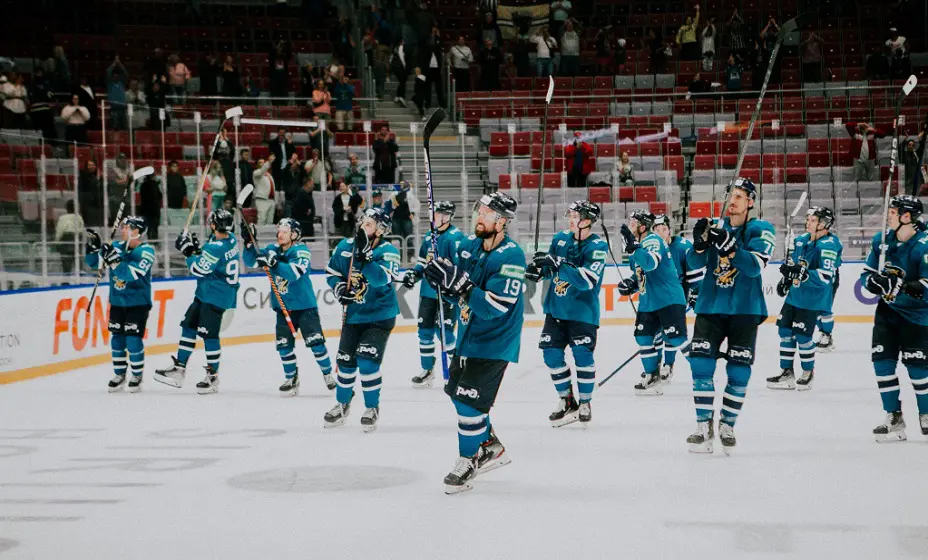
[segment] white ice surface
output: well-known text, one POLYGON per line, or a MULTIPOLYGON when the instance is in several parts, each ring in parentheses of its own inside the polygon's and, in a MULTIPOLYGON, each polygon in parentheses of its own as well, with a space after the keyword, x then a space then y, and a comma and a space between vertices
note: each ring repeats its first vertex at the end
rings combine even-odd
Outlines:
MULTIPOLYGON (((179 391, 152 381, 150 373, 169 359, 166 355, 149 357, 143 394, 107 394, 108 366, 90 368, 0 387, 0 559, 11 558, 370 558, 746 558, 928 558, 928 522, 926 518, 928 443, 919 432, 911 384, 899 367, 910 441, 891 445, 875 444, 870 430, 884 418, 869 358, 869 325, 838 324, 835 333, 839 351, 819 356, 814 390, 805 393, 768 391, 763 378, 777 372, 778 340, 772 325, 760 329, 758 359, 738 428, 739 447, 732 457, 688 454, 684 439, 695 428, 689 368, 681 358, 672 384, 662 397, 635 397, 631 391, 641 369, 636 361, 594 394, 592 426, 552 429, 546 420, 557 399, 536 346, 538 328, 524 331, 521 363, 509 369, 491 419, 514 462, 479 479, 473 492, 446 497, 441 482, 456 458, 456 415, 441 389, 413 389, 408 380, 419 368, 415 334, 396 334, 387 348, 379 430, 369 435, 360 432, 361 395, 345 427, 324 431, 321 416, 334 404, 307 349, 299 349, 304 395, 286 401, 275 394, 283 377, 273 344, 228 347, 222 354, 222 387, 217 395, 195 395, 203 354, 195 353, 186 386, 179 391)), ((596 355, 601 378, 634 351, 630 327, 604 327, 596 355)), ((716 375, 717 395, 725 384, 722 373, 716 375)))

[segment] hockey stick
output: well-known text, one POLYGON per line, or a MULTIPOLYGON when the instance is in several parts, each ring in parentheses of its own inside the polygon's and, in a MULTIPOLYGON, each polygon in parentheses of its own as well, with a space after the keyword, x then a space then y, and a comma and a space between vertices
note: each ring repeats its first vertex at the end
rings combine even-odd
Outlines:
POLYGON ((548 133, 547 129, 548 111, 552 97, 553 97, 554 85, 553 77, 549 76, 549 83, 545 100, 545 109, 543 117, 542 130, 543 136, 541 160, 541 164, 540 183, 538 189, 538 195, 536 203, 536 209, 534 239, 534 247, 536 254, 538 251, 540 232, 540 227, 541 205, 543 200, 544 188, 544 180, 547 137, 548 133))
POLYGON ((800 196, 790 216, 790 221, 788 225, 788 233, 785 242, 785 261, 790 262, 790 256, 795 237, 792 225, 792 219, 796 217, 799 211, 805 202, 808 195, 807 191, 803 191, 800 196))
MULTIPOLYGON (((243 205, 254 189, 253 184, 249 184, 242 188, 240 193, 236 200, 235 208, 238 212, 241 220, 243 229, 246 231, 253 247, 257 250, 256 240, 241 211, 243 205)), ((295 338, 297 333, 288 310, 280 294, 277 286, 270 272, 269 267, 261 267, 267 276, 271 286, 272 290, 284 316, 291 333, 295 338)))
MULTIPOLYGON (((439 106, 424 125, 423 140, 424 163, 429 209, 429 224, 431 239, 431 246, 433 258, 438 258, 437 245, 437 233, 435 223, 434 189, 432 184, 429 153, 430 138, 446 115, 445 110, 439 106)), ((437 302, 439 317, 439 339, 441 350, 441 363, 444 380, 448 380, 450 375, 445 340, 445 327, 444 304, 440 287, 436 286, 437 302)))
POLYGON ((187 218, 183 232, 187 232, 196 212, 208 175, 208 171, 211 167, 213 159, 220 137, 221 132, 226 122, 243 114, 242 106, 236 106, 226 110, 224 119, 220 123, 210 151, 210 156, 205 170, 201 172, 201 179, 187 218))
MULTIPOLYGON (((624 278, 620 270, 620 267, 614 254, 608 232, 604 222, 601 222, 601 226, 606 243, 608 251, 621 281, 624 282, 624 278)), ((599 382, 597 386, 601 387, 640 354, 640 350, 636 350, 636 352, 609 374, 606 378, 599 382)), ((637 318, 637 308, 631 296, 629 296, 628 300, 637 318)))
POLYGON ((904 100, 914 89, 917 84, 917 77, 911 74, 902 89, 902 93, 897 99, 893 124, 893 137, 888 180, 886 185, 884 194, 883 217, 880 247, 879 261, 877 273, 881 275, 885 265, 887 244, 886 246, 887 215, 889 206, 890 194, 897 161, 898 149, 898 122, 904 100))
MULTIPOLYGON (((150 166, 146 166, 133 172, 131 181, 127 184, 111 229, 110 238, 111 243, 120 225, 128 198, 136 181, 144 177, 154 174, 154 168, 150 166)), ((98 270, 93 289, 86 309, 86 313, 90 313, 93 301, 100 282, 104 274, 104 270, 101 259, 100 266, 98 270)))
POLYGON ((633 354, 621 364, 611 373, 604 379, 598 383, 597 387, 602 387, 606 382, 614 376, 621 370, 630 363, 640 354, 640 350, 635 350, 637 351, 633 354))

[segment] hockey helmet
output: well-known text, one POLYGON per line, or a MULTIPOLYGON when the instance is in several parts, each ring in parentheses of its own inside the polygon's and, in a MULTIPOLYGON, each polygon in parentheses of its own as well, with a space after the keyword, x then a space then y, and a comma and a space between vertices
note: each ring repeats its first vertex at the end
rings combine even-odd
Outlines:
POLYGON ((302 236, 302 230, 299 222, 291 218, 283 218, 277 223, 277 232, 286 231, 291 234, 291 241, 298 241, 302 236))
POLYGON ((377 226, 378 234, 382 236, 387 234, 391 231, 392 225, 392 218, 381 208, 368 208, 364 213, 361 222, 362 224, 366 220, 372 220, 377 226))
POLYGON ((910 195, 895 195, 890 202, 889 207, 897 209, 900 216, 905 213, 909 213, 911 217, 912 222, 914 222, 920 217, 923 212, 923 203, 918 197, 910 195))
POLYGON ((835 222, 835 214, 832 209, 822 206, 816 206, 808 209, 806 213, 807 216, 815 216, 818 220, 820 226, 825 229, 831 229, 835 222))
POLYGON ((755 200, 757 195, 757 187, 750 179, 742 177, 737 177, 726 187, 726 194, 730 194, 733 189, 738 189, 744 192, 750 200, 755 200))
POLYGON ((651 229, 655 222, 655 215, 648 211, 642 210, 635 210, 628 218, 635 220, 642 226, 648 229, 651 229))
POLYGON ((564 215, 568 217, 570 212, 577 212, 581 219, 586 219, 590 220, 591 224, 599 220, 601 213, 599 206, 587 200, 579 200, 571 203, 564 215))
POLYGON ((221 208, 212 211, 208 218, 208 223, 214 226, 216 231, 222 233, 228 233, 233 231, 234 227, 234 219, 232 214, 226 210, 221 208))
POLYGON ((138 235, 141 237, 143 235, 147 232, 147 224, 144 218, 139 216, 126 216, 122 221, 122 225, 138 231, 138 235))

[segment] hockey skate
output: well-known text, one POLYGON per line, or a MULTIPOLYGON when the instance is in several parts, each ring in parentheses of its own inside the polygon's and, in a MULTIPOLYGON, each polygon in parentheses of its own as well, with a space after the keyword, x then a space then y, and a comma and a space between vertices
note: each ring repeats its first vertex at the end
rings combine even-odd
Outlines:
POLYGON ((295 372, 293 377, 287 378, 283 384, 279 388, 279 393, 281 397, 291 397, 298 396, 300 383, 298 372, 295 372))
POLYGON ((732 426, 724 422, 719 422, 719 438, 722 445, 722 450, 726 455, 730 455, 736 446, 736 440, 732 426))
POLYGON ((670 384, 674 374, 674 364, 662 364, 660 371, 660 381, 665 384, 670 384))
MULTIPOLYGON (((903 441, 907 439, 905 431, 906 425, 904 421, 902 411, 888 413, 884 424, 877 426, 873 431, 875 439, 878 443, 887 443, 903 441)), ((924 424, 922 424, 924 430, 924 424)))
POLYGON ((714 416, 707 421, 703 421, 697 422, 697 428, 695 432, 688 437, 686 441, 689 445, 689 451, 692 453, 714 453, 714 427, 713 429, 714 416))
POLYGON ((928 435, 928 414, 919 414, 919 418, 921 431, 923 435, 928 435))
POLYGON ((323 374, 323 379, 328 390, 331 391, 335 390, 337 385, 336 379, 334 374, 329 373, 327 374, 323 374))
POLYGON ((126 374, 117 374, 109 381, 108 386, 108 392, 113 393, 121 391, 124 387, 126 382, 126 374))
POLYGON ((505 451, 506 450, 491 428, 489 439, 482 443, 477 455, 477 465, 479 474, 484 474, 505 466, 511 463, 511 459, 505 451))
POLYGON ((218 375, 211 366, 207 365, 205 368, 207 373, 203 380, 196 385, 198 394, 210 394, 218 392, 219 380, 218 375))
POLYGON ((419 387, 426 388, 431 387, 433 383, 434 377, 433 369, 424 369, 418 376, 414 376, 411 380, 414 387, 419 387))
POLYGON ((155 380, 164 384, 177 388, 181 388, 183 384, 185 375, 185 365, 180 363, 176 357, 172 356, 173 366, 156 370, 153 376, 155 380))
POLYGON ((452 470, 444 479, 445 489, 445 493, 449 495, 471 490, 474 485, 474 480, 478 474, 477 461, 476 457, 459 457, 456 462, 452 470))
POLYGON ((141 392, 143 379, 142 375, 132 375, 129 380, 128 384, 127 389, 129 393, 137 393, 141 392))
POLYGON ((334 407, 324 415, 324 428, 330 428, 343 425, 350 411, 350 403, 345 404, 337 403, 334 407))
POLYGON ((793 368, 784 368, 780 375, 772 377, 766 378, 767 387, 771 389, 791 390, 796 388, 796 382, 793 368))
POLYGON ((360 421, 361 423, 362 429, 365 433, 369 433, 375 431, 377 427, 377 422, 379 418, 379 407, 374 407, 372 408, 367 408, 363 414, 360 421))
POLYGON ((834 349, 834 343, 832 335, 826 333, 822 333, 820 339, 816 345, 817 352, 832 352, 834 349))
POLYGON ((556 410, 549 415, 549 420, 553 428, 562 427, 577 421, 578 417, 579 406, 571 393, 566 397, 559 398, 556 410))
POLYGON ((578 417, 579 422, 585 427, 592 420, 591 403, 589 402, 584 402, 579 404, 578 417))
POLYGON ((796 389, 799 391, 805 391, 811 389, 814 376, 814 370, 803 370, 802 374, 798 380, 796 380, 796 389))
POLYGON ((660 376, 658 372, 650 373, 644 372, 646 373, 642 373, 642 380, 634 386, 635 394, 640 396, 657 395, 662 395, 663 391, 660 380, 660 376))

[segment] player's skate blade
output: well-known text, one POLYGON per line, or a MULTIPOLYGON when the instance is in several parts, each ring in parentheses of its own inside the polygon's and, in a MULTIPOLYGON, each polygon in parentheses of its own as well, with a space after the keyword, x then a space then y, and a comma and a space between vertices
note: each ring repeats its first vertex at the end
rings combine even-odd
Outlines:
POLYGON ((298 396, 300 383, 298 375, 296 373, 293 377, 287 378, 283 384, 279 388, 279 392, 280 396, 285 398, 298 396))
POLYGON ((644 373, 640 382, 634 386, 635 394, 641 396, 658 396, 663 394, 663 389, 661 386, 660 377, 658 373, 644 373))
POLYGON ((816 347, 816 352, 830 352, 834 351, 835 347, 834 341, 832 336, 828 334, 823 333, 821 338, 816 347))
POLYGON ((196 385, 197 393, 202 395, 218 393, 219 380, 218 375, 207 374, 205 378, 196 385))
POLYGON ((379 407, 372 408, 367 408, 363 414, 360 421, 362 429, 366 434, 374 431, 377 429, 377 424, 379 417, 379 407))
POLYGON ((689 452, 694 453, 710 454, 714 452, 714 442, 713 423, 711 419, 710 421, 698 422, 696 431, 687 438, 687 442, 689 446, 689 452))
POLYGON ((587 427, 591 421, 592 417, 591 407, 591 403, 587 402, 583 402, 585 403, 580 403, 578 413, 578 419, 582 426, 587 427))
POLYGON ((726 455, 730 455, 735 449, 737 442, 733 431, 733 427, 724 422, 720 422, 719 427, 719 439, 722 445, 722 450, 726 455))
POLYGON ((141 392, 142 388, 143 377, 141 375, 137 376, 132 375, 129 381, 127 387, 127 391, 130 393, 137 393, 141 392))
POLYGON ((157 369, 152 377, 158 382, 177 388, 181 388, 183 385, 185 374, 185 366, 180 364, 176 357, 172 356, 173 365, 167 368, 157 369))
POLYGON ((108 393, 115 393, 123 390, 125 386, 126 382, 126 374, 116 375, 109 381, 108 386, 108 393))
POLYGON ((905 431, 906 425, 903 418, 902 412, 892 412, 887 414, 885 423, 875 428, 873 432, 876 442, 881 443, 889 443, 906 441, 907 437, 905 431))
POLYGON ((549 415, 549 419, 551 426, 556 428, 565 426, 577 421, 579 416, 579 407, 572 394, 567 397, 559 398, 556 410, 549 415))
POLYGON ((350 404, 335 403, 337 404, 324 415, 324 428, 332 428, 340 426, 344 424, 350 412, 350 404))
POLYGON ((921 431, 923 435, 928 435, 928 414, 920 414, 919 417, 921 431))
POLYGON ((479 474, 484 474, 505 466, 511 463, 511 459, 505 450, 505 448, 495 435, 491 433, 490 439, 483 443, 479 450, 477 458, 477 466, 479 474))
POLYGON ((474 481, 477 475, 477 463, 475 457, 459 457, 450 473, 444 479, 445 489, 445 493, 450 495, 459 493, 473 489, 474 481))
POLYGON ((334 375, 330 373, 328 374, 323 374, 323 379, 326 386, 329 391, 333 391, 337 388, 337 383, 334 375))
POLYGON ((673 377, 674 373, 674 364, 665 364, 661 366, 660 373, 660 380, 664 385, 669 385, 673 377))
POLYGON ((420 375, 414 376, 411 380, 413 387, 427 388, 432 387, 434 379, 433 369, 429 369, 421 371, 420 375))
POLYGON ((796 389, 799 391, 806 391, 812 389, 812 384, 814 377, 814 370, 803 371, 802 375, 796 382, 796 389))
POLYGON ((784 368, 778 376, 770 377, 766 379, 767 387, 771 389, 782 390, 792 390, 796 388, 796 382, 793 369, 791 368, 784 368))

